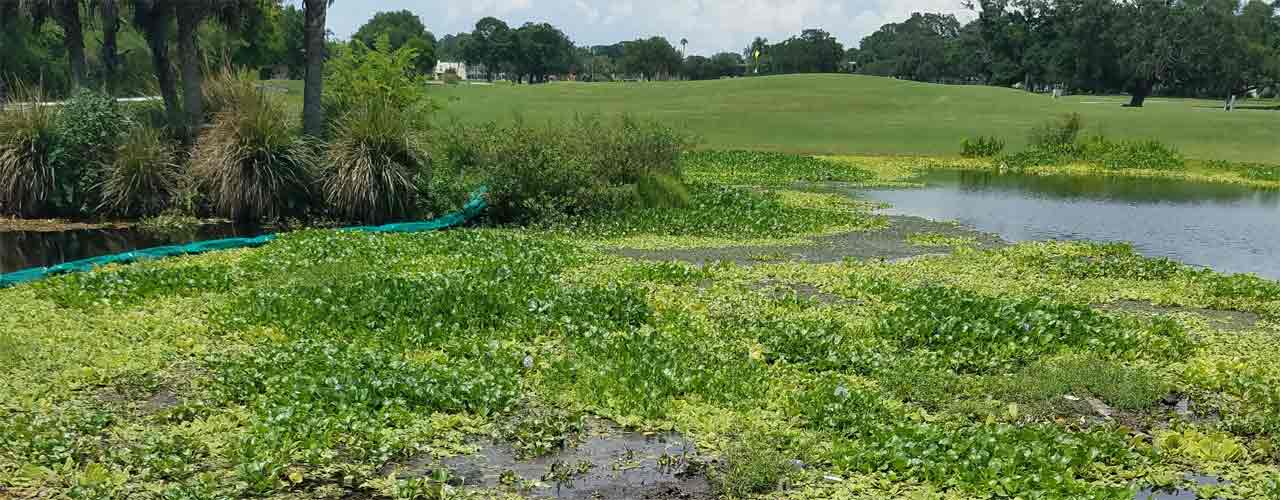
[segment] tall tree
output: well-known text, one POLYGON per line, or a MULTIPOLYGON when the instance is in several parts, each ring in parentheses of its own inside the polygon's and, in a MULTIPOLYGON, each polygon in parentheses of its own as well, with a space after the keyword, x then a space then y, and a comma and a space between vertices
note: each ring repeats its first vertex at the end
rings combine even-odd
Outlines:
POLYGON ((331 0, 304 0, 306 68, 305 72, 303 118, 304 132, 316 138, 324 133, 324 121, 322 100, 323 96, 324 59, 326 50, 325 42, 327 9, 331 0))
POLYGON ((46 19, 51 19, 63 30, 63 43, 67 56, 70 69, 70 79, 73 87, 81 87, 87 85, 87 66, 85 53, 84 30, 81 14, 81 0, 24 0, 27 14, 35 20, 34 26, 37 30, 46 19))
POLYGON ((425 26, 417 15, 407 10, 390 12, 380 12, 376 14, 353 35, 353 39, 359 40, 369 47, 374 47, 382 36, 387 36, 392 51, 408 45, 416 51, 417 57, 414 62, 415 70, 422 74, 430 73, 436 65, 437 59, 435 37, 425 26))
POLYGON ((102 44, 100 48, 100 57, 103 68, 104 82, 108 91, 114 93, 118 87, 120 75, 120 62, 118 46, 118 36, 120 29, 120 12, 117 0, 97 0, 102 32, 102 44))
POLYGON ((506 23, 493 17, 484 17, 477 22, 469 43, 465 46, 464 51, 466 62, 475 64, 476 63, 484 65, 486 72, 486 79, 492 81, 495 73, 503 64, 513 59, 515 42, 512 31, 506 23))
POLYGON ((173 18, 173 4, 165 0, 132 0, 133 23, 142 31, 150 50, 152 65, 165 106, 168 123, 174 133, 181 133, 183 126, 182 104, 179 100, 177 84, 169 51, 170 28, 173 18))

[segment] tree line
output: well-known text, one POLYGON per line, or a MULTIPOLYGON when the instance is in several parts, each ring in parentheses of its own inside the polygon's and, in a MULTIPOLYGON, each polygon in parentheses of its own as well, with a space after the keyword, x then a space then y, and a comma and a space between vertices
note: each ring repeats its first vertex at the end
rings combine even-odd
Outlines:
POLYGON ((1227 0, 981 0, 969 6, 979 12, 974 21, 962 25, 953 15, 918 13, 903 22, 887 24, 863 40, 859 48, 849 51, 848 59, 862 73, 923 81, 976 83, 1007 86, 1018 85, 1028 89, 1054 87, 1093 93, 1127 92, 1133 95, 1130 105, 1139 107, 1152 93, 1196 97, 1223 97, 1261 91, 1275 92, 1280 79, 1280 2, 1227 0))
MULTIPOLYGON (((1095 93, 1131 92, 1136 106, 1151 94, 1223 97, 1257 91, 1275 91, 1280 78, 1280 1, 1242 0, 973 0, 976 19, 963 24, 953 15, 918 13, 901 22, 887 24, 850 49, 822 29, 807 29, 778 43, 757 37, 739 53, 721 52, 708 57, 686 54, 687 39, 675 43, 658 36, 605 45, 577 46, 564 31, 548 23, 527 23, 516 28, 495 17, 480 18, 472 31, 436 37, 411 11, 379 12, 353 35, 352 42, 371 46, 385 36, 393 49, 414 48, 413 72, 427 74, 441 61, 464 62, 482 70, 482 76, 536 84, 564 75, 586 81, 693 79, 796 73, 855 72, 921 81, 984 84, 1041 89, 1056 87, 1095 93)), ((94 85, 118 94, 161 93, 175 120, 193 128, 200 120, 197 94, 202 69, 219 64, 260 68, 263 77, 305 78, 310 52, 322 61, 338 44, 307 12, 319 13, 325 0, 306 0, 300 8, 275 0, 0 0, 0 81, 17 77, 60 96, 79 86, 94 85)))

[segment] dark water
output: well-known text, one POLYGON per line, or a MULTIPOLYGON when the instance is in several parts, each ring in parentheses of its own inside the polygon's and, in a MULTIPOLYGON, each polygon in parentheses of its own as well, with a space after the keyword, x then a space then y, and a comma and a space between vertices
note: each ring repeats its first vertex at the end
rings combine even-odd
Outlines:
POLYGON ((887 213, 957 221, 1011 241, 1050 240, 1129 242, 1144 255, 1166 257, 1192 265, 1209 267, 1224 273, 1252 273, 1280 280, 1280 191, 1263 191, 1233 185, 1149 179, 1067 176, 1042 176, 985 172, 933 171, 920 178, 928 185, 924 189, 864 190, 863 195, 894 205, 887 213))
POLYGON ((231 237, 256 236, 265 233, 262 228, 236 226, 232 224, 213 224, 171 234, 157 234, 134 229, 79 230, 56 232, 0 232, 0 274, 29 268, 55 265, 64 262, 152 247, 231 237))

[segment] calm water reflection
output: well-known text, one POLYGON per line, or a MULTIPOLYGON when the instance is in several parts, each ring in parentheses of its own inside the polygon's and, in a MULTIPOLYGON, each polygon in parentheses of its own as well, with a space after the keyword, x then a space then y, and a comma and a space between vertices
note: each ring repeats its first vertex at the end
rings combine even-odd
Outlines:
POLYGON ((204 225, 196 229, 175 234, 161 235, 130 229, 81 230, 57 232, 0 232, 0 274, 35 267, 48 266, 70 261, 151 247, 230 237, 251 236, 262 234, 262 229, 250 227, 239 227, 231 224, 204 225))
POLYGON ((1010 241, 1055 240, 1129 242, 1140 252, 1231 273, 1249 272, 1280 280, 1280 192, 1256 190, 1232 185, 1151 179, 1005 174, 986 172, 934 171, 922 176, 926 189, 864 190, 863 195, 894 205, 886 213, 910 215, 943 220, 956 220, 986 232, 995 233, 1010 241))

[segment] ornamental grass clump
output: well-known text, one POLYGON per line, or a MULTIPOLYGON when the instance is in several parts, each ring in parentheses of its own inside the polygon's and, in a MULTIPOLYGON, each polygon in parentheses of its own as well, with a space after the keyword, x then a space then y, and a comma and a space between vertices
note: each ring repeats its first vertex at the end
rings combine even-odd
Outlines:
POLYGON ((295 133, 291 124, 283 118, 287 113, 281 104, 264 96, 251 93, 217 115, 212 127, 200 136, 191 159, 190 172, 206 194, 214 212, 220 216, 243 222, 268 220, 305 213, 311 199, 312 171, 315 164, 313 146, 295 133))
POLYGON ((0 212, 23 217, 37 217, 46 214, 56 206, 64 185, 75 180, 61 177, 57 164, 53 160, 53 153, 57 145, 57 137, 54 125, 55 112, 53 108, 39 105, 16 104, 21 101, 40 102, 43 95, 37 90, 20 88, 15 94, 13 101, 0 107, 0 212))
POLYGON ((132 130, 117 151, 114 160, 106 167, 103 181, 98 187, 101 199, 100 210, 127 217, 156 215, 165 210, 182 183, 182 171, 176 160, 176 149, 167 141, 162 131, 145 127, 139 127, 132 130))
POLYGON ((339 121, 327 150, 320 182, 320 190, 329 209, 349 220, 367 223, 377 223, 409 217, 415 210, 418 195, 416 186, 420 177, 430 177, 428 156, 409 120, 405 119, 403 111, 386 101, 374 101, 354 108, 339 121))

